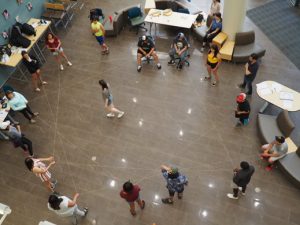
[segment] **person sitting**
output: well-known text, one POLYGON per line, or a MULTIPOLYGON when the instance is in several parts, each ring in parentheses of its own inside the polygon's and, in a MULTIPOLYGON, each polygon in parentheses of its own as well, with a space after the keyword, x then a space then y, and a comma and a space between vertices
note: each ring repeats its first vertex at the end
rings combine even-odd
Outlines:
POLYGON ((189 45, 185 36, 183 33, 178 33, 171 46, 171 49, 169 53, 171 60, 167 63, 170 65, 174 65, 175 63, 175 58, 180 58, 180 62, 178 68, 181 69, 182 69, 184 63, 186 58, 188 55, 188 49, 189 45))
POLYGON ((236 127, 247 125, 249 123, 249 119, 250 111, 251 110, 250 105, 247 99, 246 100, 246 95, 245 93, 241 93, 236 97, 237 107, 237 108, 235 112, 235 117, 239 119, 239 120, 236 125, 236 127))
POLYGON ((152 56, 157 65, 157 69, 161 69, 161 65, 159 61, 158 57, 155 51, 155 45, 153 41, 151 36, 148 36, 144 35, 139 39, 138 43, 137 58, 137 65, 138 63, 137 71, 140 72, 142 68, 142 58, 145 57, 148 59, 152 56))
POLYGON ((271 170, 274 163, 275 162, 280 159, 284 157, 287 154, 288 150, 288 146, 286 142, 285 141, 285 137, 281 136, 275 136, 275 140, 272 142, 268 144, 263 145, 261 149, 262 149, 263 153, 259 155, 262 159, 266 159, 269 163, 269 164, 266 168, 266 170, 271 170))
POLYGON ((221 13, 215 13, 214 15, 214 19, 213 19, 211 24, 203 39, 203 44, 201 49, 199 50, 202 52, 203 52, 205 47, 207 43, 211 43, 215 36, 216 37, 222 30, 222 22, 221 13))

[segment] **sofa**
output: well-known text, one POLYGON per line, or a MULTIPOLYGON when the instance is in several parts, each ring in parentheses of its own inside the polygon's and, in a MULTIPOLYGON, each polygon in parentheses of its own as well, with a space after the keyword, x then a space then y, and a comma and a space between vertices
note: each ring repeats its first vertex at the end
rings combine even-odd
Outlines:
MULTIPOLYGON (((262 144, 266 144, 272 142, 275 138, 275 136, 280 136, 289 137, 293 130, 294 130, 295 126, 293 122, 289 116, 288 111, 283 110, 276 116, 269 115, 263 114, 258 114, 257 124, 258 126, 258 133, 262 144)), ((289 150, 287 155, 278 161, 278 165, 279 167, 289 179, 293 183, 300 188, 300 147, 298 147, 296 151, 291 151, 291 146, 289 143, 289 150)))
POLYGON ((238 63, 245 63, 249 60, 249 56, 253 53, 257 54, 259 58, 263 57, 265 54, 266 50, 262 48, 262 47, 255 43, 255 32, 253 31, 250 31, 246 32, 240 32, 236 33, 235 38, 235 46, 233 54, 232 61, 238 63))

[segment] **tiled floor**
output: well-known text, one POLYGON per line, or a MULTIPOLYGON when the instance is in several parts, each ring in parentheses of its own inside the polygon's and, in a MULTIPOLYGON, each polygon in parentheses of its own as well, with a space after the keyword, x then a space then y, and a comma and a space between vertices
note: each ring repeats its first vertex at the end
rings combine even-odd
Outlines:
MULTIPOLYGON (((117 38, 108 38, 107 42, 111 50, 111 54, 103 57, 95 40, 89 32, 88 9, 99 6, 109 13, 139 1, 87 0, 86 6, 68 31, 58 33, 62 38, 64 48, 74 65, 60 72, 52 57, 48 56, 48 61, 43 68, 44 77, 49 83, 40 94, 32 93, 30 83, 23 83, 12 80, 8 83, 27 96, 33 109, 41 113, 36 125, 29 125, 20 115, 16 115, 23 124, 23 129, 27 136, 33 141, 35 153, 42 157, 54 155, 57 163, 51 171, 59 181, 57 191, 70 196, 76 192, 80 193, 79 206, 89 206, 90 212, 86 220, 81 223, 88 225, 95 219, 98 225, 150 225, 154 222, 158 225, 284 225, 300 225, 300 192, 289 183, 279 170, 267 172, 258 164, 257 155, 260 144, 257 136, 256 125, 256 114, 263 102, 255 93, 251 99, 252 113, 249 127, 236 129, 233 113, 235 106, 235 97, 239 92, 235 85, 243 79, 243 65, 223 63, 220 69, 221 81, 219 87, 213 88, 201 79, 205 75, 204 58, 199 51, 199 43, 192 39, 191 66, 179 72, 173 67, 167 67, 168 58, 167 53, 172 31, 164 28, 160 30, 163 38, 157 38, 156 42, 163 68, 159 71, 152 64, 144 66, 141 73, 136 72, 135 56, 137 37, 126 28, 117 38), (177 165, 188 177, 190 181, 182 201, 176 201, 173 206, 162 205, 159 198, 167 195, 165 184, 160 172, 160 164, 177 165), (236 201, 227 198, 226 194, 231 191, 230 184, 233 168, 237 166, 241 160, 247 160, 256 167, 256 172, 245 196, 236 201), (123 183, 129 179, 142 187, 141 195, 146 201, 146 209, 134 218, 130 215, 127 204, 118 195, 123 183), (115 104, 127 113, 122 119, 107 119, 104 112, 98 80, 102 78, 110 82, 115 99, 115 104)), ((39 221, 46 219, 58 225, 71 224, 68 219, 59 218, 46 208, 48 193, 38 179, 26 169, 23 162, 24 157, 21 151, 13 149, 10 143, 0 142, 1 169, 0 202, 8 204, 14 212, 5 219, 4 225, 37 225, 39 221)), ((246 28, 254 27, 259 42, 267 48, 267 54, 263 60, 256 82, 268 79, 274 79, 299 91, 299 72, 263 34, 247 19, 246 28)), ((249 9, 267 1, 249 1, 249 9)), ((208 1, 195 1, 202 7, 208 8, 208 1)), ((299 113, 293 113, 292 117, 299 122, 299 113)), ((299 137, 297 129, 292 137, 299 137)))

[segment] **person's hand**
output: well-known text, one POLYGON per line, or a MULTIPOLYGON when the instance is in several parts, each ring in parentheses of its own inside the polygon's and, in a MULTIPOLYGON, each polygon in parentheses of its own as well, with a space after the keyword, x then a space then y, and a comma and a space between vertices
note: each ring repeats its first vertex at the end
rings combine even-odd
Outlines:
POLYGON ((57 162, 53 161, 49 163, 51 164, 49 165, 53 165, 57 162))
POLYGON ((53 162, 54 161, 54 157, 52 155, 50 158, 49 156, 49 161, 53 162))
POLYGON ((79 197, 79 193, 75 193, 74 198, 78 198, 79 197))

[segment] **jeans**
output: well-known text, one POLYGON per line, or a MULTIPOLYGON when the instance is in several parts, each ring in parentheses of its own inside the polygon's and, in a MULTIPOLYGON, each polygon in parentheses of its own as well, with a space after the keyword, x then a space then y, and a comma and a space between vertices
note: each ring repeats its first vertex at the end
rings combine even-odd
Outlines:
POLYGON ((247 90, 247 94, 252 95, 252 83, 254 79, 253 77, 252 79, 252 77, 248 75, 244 75, 244 80, 241 86, 243 88, 245 88, 247 85, 248 92, 247 90))
POLYGON ((26 107, 27 108, 25 108, 19 111, 24 115, 25 119, 26 118, 29 120, 31 120, 34 115, 30 107, 29 106, 28 104, 26 107))
POLYGON ((179 57, 182 63, 183 63, 187 56, 188 55, 188 51, 187 50, 185 51, 179 56, 176 52, 175 48, 172 48, 169 53, 169 55, 171 58, 171 60, 176 60, 174 59, 178 57, 178 59, 179 57))
POLYGON ((79 209, 77 205, 76 204, 74 211, 74 215, 77 216, 81 216, 81 217, 85 216, 85 212, 79 209))

